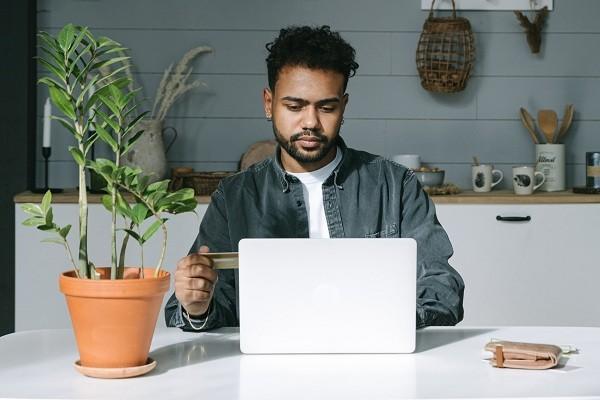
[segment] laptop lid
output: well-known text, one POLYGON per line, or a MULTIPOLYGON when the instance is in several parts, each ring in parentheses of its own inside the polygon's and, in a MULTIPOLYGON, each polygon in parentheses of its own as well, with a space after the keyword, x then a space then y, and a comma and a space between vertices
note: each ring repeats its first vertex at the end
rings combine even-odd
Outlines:
POLYGON ((416 322, 416 240, 405 238, 345 238, 341 239, 242 239, 239 244, 239 306, 241 351, 246 354, 293 353, 409 353, 415 350, 416 322))

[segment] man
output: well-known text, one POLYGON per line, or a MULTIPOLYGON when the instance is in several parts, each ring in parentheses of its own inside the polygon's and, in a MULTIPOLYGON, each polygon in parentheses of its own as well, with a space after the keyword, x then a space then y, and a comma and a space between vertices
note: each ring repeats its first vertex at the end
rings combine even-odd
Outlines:
MULTIPOLYGON (((210 260, 201 253, 238 251, 238 241, 244 238, 270 238, 301 237, 322 238, 361 237, 412 237, 418 242, 417 269, 417 327, 432 325, 454 325, 463 319, 462 304, 464 285, 460 276, 448 263, 452 248, 447 236, 437 220, 434 207, 411 171, 400 165, 371 154, 347 148, 339 133, 349 96, 345 91, 349 77, 354 75, 358 65, 354 60, 355 50, 336 33, 324 26, 319 28, 295 27, 281 30, 279 37, 267 45, 268 88, 264 89, 263 98, 266 118, 272 120, 273 130, 279 146, 274 156, 222 181, 213 195, 190 254, 179 261, 175 275, 175 292, 165 308, 167 324, 187 330, 202 330, 239 325, 236 301, 236 274, 231 270, 213 271, 210 260)), ((311 257, 300 249, 289 257, 311 257)), ((376 273, 373 265, 365 265, 365 274, 376 273)))

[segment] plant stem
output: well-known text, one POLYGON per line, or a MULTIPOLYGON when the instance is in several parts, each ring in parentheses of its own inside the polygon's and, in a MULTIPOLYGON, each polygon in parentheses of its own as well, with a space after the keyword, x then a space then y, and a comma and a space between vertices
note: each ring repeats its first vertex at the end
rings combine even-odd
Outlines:
POLYGON ((144 199, 142 195, 136 192, 132 189, 126 186, 121 183, 116 183, 125 189, 136 197, 151 211, 153 215, 157 220, 161 221, 161 226, 163 233, 163 241, 160 254, 159 261, 154 273, 154 277, 157 277, 160 269, 162 268, 162 264, 166 253, 167 237, 167 230, 165 225, 160 216, 148 202, 144 199))
POLYGON ((81 278, 81 277, 76 264, 73 258, 71 250, 67 240, 63 238, 63 242, 68 256, 70 261, 74 268, 77 278, 81 278))
MULTIPOLYGON (((119 261, 117 273, 117 278, 119 279, 123 279, 125 258, 127 245, 128 244, 129 236, 130 235, 126 234, 123 239, 122 243, 119 257, 119 261)), ((131 222, 129 228, 129 229, 133 229, 135 223, 131 222)))
POLYGON ((117 279, 117 260, 116 237, 116 194, 117 188, 115 185, 111 185, 111 199, 112 203, 111 212, 111 279, 117 279))
MULTIPOLYGON (((91 278, 91 273, 88 262, 87 243, 87 231, 88 211, 87 194, 86 187, 85 170, 84 166, 78 165, 79 175, 79 234, 80 238, 79 247, 79 275, 87 278, 91 278)), ((79 149, 84 155, 84 148, 83 143, 79 142, 79 149)))
MULTIPOLYGON (((112 251, 111 260, 111 279, 116 279, 117 275, 117 256, 116 233, 116 221, 117 215, 116 206, 116 197, 118 189, 119 189, 117 185, 112 185, 111 195, 112 199, 112 211, 111 238, 111 247, 112 251)), ((118 150, 115 153, 115 164, 117 172, 120 166, 121 142, 122 132, 119 131, 115 132, 118 146, 117 147, 118 150)), ((120 115, 118 117, 118 125, 119 127, 123 126, 123 121, 120 115)))
MULTIPOLYGON (((163 233, 163 242, 160 256, 159 261, 154 273, 154 277, 157 278, 159 272, 162 267, 162 265, 165 255, 166 251, 167 237, 167 231, 166 227, 164 223, 162 223, 161 226, 163 233)), ((157 218, 160 219, 159 215, 157 218)))
MULTIPOLYGON (((143 245, 144 244, 140 245, 141 260, 140 277, 142 279, 144 279, 144 252, 143 245)), ((138 228, 138 236, 140 232, 138 228)))

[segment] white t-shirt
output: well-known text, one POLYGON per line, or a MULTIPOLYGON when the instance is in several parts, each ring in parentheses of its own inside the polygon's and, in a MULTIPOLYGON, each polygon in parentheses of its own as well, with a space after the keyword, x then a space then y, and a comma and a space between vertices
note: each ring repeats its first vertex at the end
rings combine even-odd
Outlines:
POLYGON ((336 156, 330 163, 319 169, 311 172, 299 173, 295 173, 287 172, 291 175, 296 177, 301 181, 303 189, 303 195, 306 206, 309 219, 309 238, 329 238, 328 226, 324 209, 323 198, 322 185, 341 161, 342 157, 341 149, 338 147, 336 151, 336 156))

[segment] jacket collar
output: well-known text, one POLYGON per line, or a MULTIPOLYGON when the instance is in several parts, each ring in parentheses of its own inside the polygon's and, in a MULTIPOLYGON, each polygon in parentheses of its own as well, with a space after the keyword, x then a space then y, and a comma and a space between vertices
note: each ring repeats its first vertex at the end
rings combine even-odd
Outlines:
MULTIPOLYGON (((346 176, 350 168, 351 160, 349 149, 342 138, 339 135, 336 140, 337 147, 338 145, 342 152, 342 159, 338 165, 324 183, 329 184, 333 181, 333 183, 339 190, 343 189, 341 183, 344 176, 346 176)), ((281 183, 283 192, 289 192, 289 182, 293 177, 284 170, 281 161, 281 146, 277 144, 276 150, 272 157, 273 162, 272 163, 281 183)))

